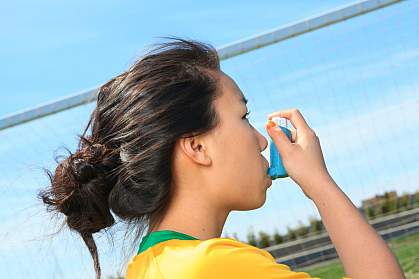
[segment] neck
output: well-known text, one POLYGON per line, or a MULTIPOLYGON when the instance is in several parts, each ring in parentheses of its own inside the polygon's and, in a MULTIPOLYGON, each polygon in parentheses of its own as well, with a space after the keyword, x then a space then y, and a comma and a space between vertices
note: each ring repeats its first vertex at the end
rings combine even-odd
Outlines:
MULTIPOLYGON (((208 200, 202 199, 195 197, 179 199, 175 197, 170 204, 160 222, 150 229, 150 232, 164 230, 174 230, 194 237, 203 240, 220 237, 229 212, 228 210, 217 209, 214 205, 209 203, 208 200)), ((183 195, 184 197, 188 197, 188 195, 183 195)))

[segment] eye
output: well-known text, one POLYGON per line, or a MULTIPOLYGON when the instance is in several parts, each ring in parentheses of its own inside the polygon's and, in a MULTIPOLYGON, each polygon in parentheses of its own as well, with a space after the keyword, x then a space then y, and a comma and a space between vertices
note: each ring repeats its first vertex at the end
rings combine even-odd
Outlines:
POLYGON ((245 112, 247 113, 242 117, 242 119, 246 119, 247 121, 250 119, 247 118, 250 113, 250 111, 245 112))

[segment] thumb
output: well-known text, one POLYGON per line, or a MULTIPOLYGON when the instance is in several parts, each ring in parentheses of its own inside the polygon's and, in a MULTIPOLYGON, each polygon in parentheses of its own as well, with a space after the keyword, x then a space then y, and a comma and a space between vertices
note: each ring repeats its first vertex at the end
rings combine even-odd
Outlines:
POLYGON ((280 154, 283 154, 289 150, 293 147, 291 142, 290 140, 282 129, 278 126, 277 126, 275 122, 271 120, 268 120, 268 124, 266 124, 266 129, 269 135, 272 139, 277 149, 280 154))

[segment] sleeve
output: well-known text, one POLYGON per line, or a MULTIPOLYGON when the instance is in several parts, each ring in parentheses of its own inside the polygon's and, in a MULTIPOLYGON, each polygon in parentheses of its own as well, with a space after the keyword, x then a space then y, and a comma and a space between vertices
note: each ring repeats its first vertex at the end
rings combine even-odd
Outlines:
MULTIPOLYGON (((292 271, 288 265, 277 263, 270 253, 265 250, 236 241, 234 241, 241 244, 221 243, 214 245, 208 249, 204 260, 199 264, 200 268, 200 278, 211 279, 209 278, 250 279, 305 279, 303 278, 322 279, 317 277, 311 277, 308 273, 292 271)), ((345 279, 351 279, 347 277, 345 279)))

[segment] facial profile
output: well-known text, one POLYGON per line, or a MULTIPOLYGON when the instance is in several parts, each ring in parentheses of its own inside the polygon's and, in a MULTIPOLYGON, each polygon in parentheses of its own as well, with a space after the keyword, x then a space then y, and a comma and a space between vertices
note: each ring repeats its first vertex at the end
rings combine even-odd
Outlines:
POLYGON ((261 207, 266 200, 266 190, 273 183, 268 174, 268 162, 264 157, 261 152, 266 149, 268 143, 265 137, 254 128, 247 118, 247 100, 240 89, 231 77, 221 71, 213 72, 217 80, 218 89, 222 92, 214 102, 215 109, 220 121, 218 125, 211 131, 194 139, 193 142, 189 142, 188 156, 194 166, 188 165, 199 178, 204 189, 200 188, 201 194, 218 206, 230 210, 251 210, 261 207))

